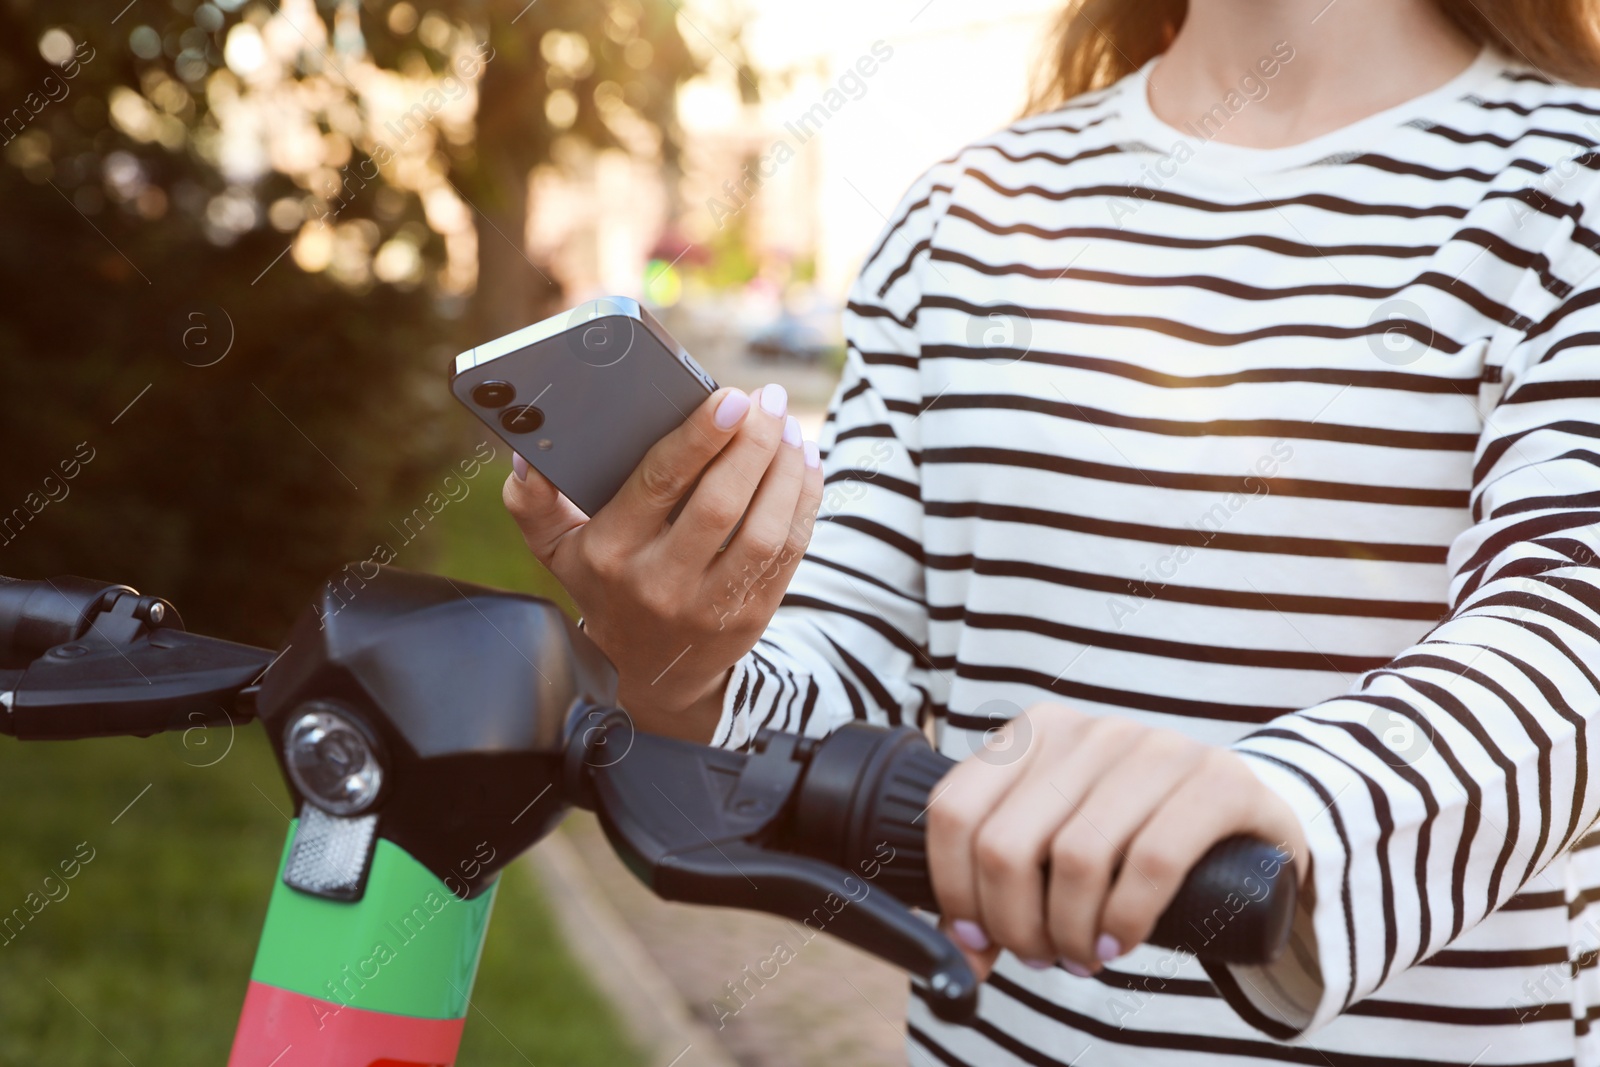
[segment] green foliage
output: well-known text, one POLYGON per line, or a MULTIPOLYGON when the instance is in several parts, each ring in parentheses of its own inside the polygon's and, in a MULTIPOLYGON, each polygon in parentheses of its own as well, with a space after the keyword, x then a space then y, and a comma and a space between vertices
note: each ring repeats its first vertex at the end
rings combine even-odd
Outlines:
POLYGON ((751 281, 760 273, 760 266, 752 249, 748 234, 748 213, 740 212, 729 225, 718 230, 709 243, 709 253, 701 264, 686 272, 698 282, 714 290, 738 290, 751 281))
MULTIPOLYGON (((668 0, 545 0, 494 5, 458 0, 427 10, 389 2, 317 4, 329 34, 306 22, 283 28, 305 36, 285 75, 327 155, 248 171, 222 163, 223 104, 242 82, 222 69, 230 31, 282 16, 270 0, 142 0, 136 5, 20 0, 0 6, 0 473, 0 574, 31 577, 71 573, 133 584, 177 602, 191 629, 273 646, 324 576, 383 541, 400 548, 398 564, 425 570, 438 553, 452 572, 552 592, 547 575, 502 548, 515 534, 497 503, 506 450, 410 543, 394 525, 452 491, 442 482, 487 436, 446 394, 446 368, 453 353, 527 322, 561 298, 510 241, 524 232, 526 174, 568 150, 616 144, 619 128, 654 134, 665 167, 674 159, 673 89, 693 68, 668 0), (368 100, 344 71, 445 75, 474 39, 498 50, 481 72, 478 113, 449 127, 430 111, 426 166, 403 172, 382 162, 368 100), (384 247, 402 238, 414 245, 422 270, 385 283, 375 267, 384 247), (463 198, 456 229, 422 208, 428 181, 463 198), (476 244, 476 290, 447 281, 459 255, 476 244), (560 67, 577 50, 544 41, 555 28, 584 40, 591 64, 560 67), (322 259, 290 243, 321 226, 322 259), (571 116, 545 104, 557 90, 572 94, 571 116)), ((205 769, 172 738, 0 746, 0 799, 15 816, 0 839, 0 910, 20 904, 84 840, 97 850, 70 890, 0 952, 0 1062, 70 1066, 121 1062, 106 1038, 135 1063, 219 1064, 232 1034, 284 829, 285 796, 260 729, 245 727, 223 762, 205 769)), ((636 1063, 602 1006, 572 969, 531 886, 511 870, 496 911, 462 1065, 636 1063)), ((233 146, 264 151, 270 129, 233 146)))
POLYGON ((553 599, 572 614, 577 610, 554 577, 534 559, 500 500, 505 471, 498 469, 474 481, 470 493, 441 513, 430 530, 426 544, 420 537, 416 543, 425 547, 428 570, 455 579, 496 588, 510 589, 553 599))
POLYGON ((135 584, 179 603, 191 626, 272 645, 322 577, 345 559, 367 557, 389 501, 421 496, 439 456, 466 431, 466 419, 444 405, 445 328, 416 298, 382 287, 358 299, 324 278, 309 278, 281 262, 251 290, 249 280, 282 248, 264 236, 182 257, 145 254, 152 241, 136 225, 105 218, 101 227, 157 284, 112 269, 116 254, 71 236, 86 225, 47 185, 41 189, 0 168, 0 217, 10 239, 0 243, 0 284, 31 293, 0 316, 0 394, 6 401, 0 469, 0 521, 10 518, 0 549, 0 573, 36 578, 67 572, 135 584), (228 340, 230 319, 233 345, 225 359, 210 368, 184 364, 198 357, 177 340, 186 322, 205 325, 213 352, 228 340), (58 467, 85 441, 94 457, 68 482, 58 467), (39 259, 32 251, 54 245, 55 254, 39 259))
MULTIPOLYGON (((31 577, 70 573, 131 583, 178 602, 192 628, 272 645, 324 576, 387 539, 396 509, 409 510, 483 434, 445 394, 446 367, 454 353, 554 310, 561 296, 510 240, 524 231, 528 171, 626 140, 651 142, 669 172, 675 155, 674 87, 694 69, 669 0, 542 0, 537 4, 318 4, 319 24, 286 23, 279 6, 257 0, 147 0, 119 12, 85 0, 0 5, 0 289, 0 400, 0 573, 31 577), (282 72, 310 112, 282 118, 309 127, 329 158, 289 162, 267 152, 270 131, 229 128, 228 100, 268 91, 223 65, 235 29, 271 40, 273 25, 296 52, 282 72), (475 120, 446 122, 419 87, 487 44, 475 120), (381 94, 357 88, 378 77, 417 95, 432 126, 400 144, 383 121, 381 94), (446 255, 451 224, 476 230, 477 290, 451 289, 462 245, 446 255), (382 248, 410 241, 422 272, 387 285, 373 276, 382 248), (421 205, 437 193, 461 207, 456 223, 442 223, 421 205), (420 169, 387 165, 388 149, 425 151, 420 169), (237 158, 255 136, 258 172, 240 174, 237 158), (571 109, 545 106, 554 93, 571 99, 571 109)), ((424 566, 423 552, 400 563, 424 566)))

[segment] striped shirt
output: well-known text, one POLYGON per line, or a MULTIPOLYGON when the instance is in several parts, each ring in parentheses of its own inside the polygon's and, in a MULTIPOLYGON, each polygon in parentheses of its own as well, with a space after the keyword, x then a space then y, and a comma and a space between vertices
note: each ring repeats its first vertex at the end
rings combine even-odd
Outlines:
POLYGON ((773 622, 729 682, 717 742, 740 747, 765 725, 819 735, 852 718, 929 724, 946 755, 969 755, 994 723, 1042 700, 1134 719, 1235 749, 1300 816, 1313 860, 1314 900, 1283 959, 1268 967, 1203 969, 1190 957, 1142 946, 1088 980, 1002 958, 970 1027, 940 1024, 913 993, 908 1037, 914 1064, 1217 1064, 1249 1059, 1311 1064, 1600 1064, 1600 831, 1600 789, 1586 728, 1600 713, 1600 238, 1600 92, 1558 84, 1488 51, 1441 89, 1301 145, 1262 151, 1205 140, 1217 131, 1170 127, 1149 110, 1144 72, 995 133, 929 170, 903 199, 853 287, 846 315, 847 363, 822 436, 827 489, 814 540, 773 622))

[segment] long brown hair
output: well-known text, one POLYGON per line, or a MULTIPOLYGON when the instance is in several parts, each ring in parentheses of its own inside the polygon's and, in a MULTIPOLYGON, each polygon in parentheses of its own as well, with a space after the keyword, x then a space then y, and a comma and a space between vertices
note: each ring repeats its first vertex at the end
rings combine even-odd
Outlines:
MULTIPOLYGON (((1187 15, 1188 0, 1069 0, 1056 23, 1049 52, 1029 100, 1028 113, 1048 110, 1079 94, 1106 87, 1166 50, 1187 15)), ((1490 45, 1556 79, 1591 85, 1600 83, 1600 40, 1596 33, 1600 7, 1594 0, 1562 0, 1536 4, 1523 0, 1433 0, 1443 13, 1476 43, 1490 45)))

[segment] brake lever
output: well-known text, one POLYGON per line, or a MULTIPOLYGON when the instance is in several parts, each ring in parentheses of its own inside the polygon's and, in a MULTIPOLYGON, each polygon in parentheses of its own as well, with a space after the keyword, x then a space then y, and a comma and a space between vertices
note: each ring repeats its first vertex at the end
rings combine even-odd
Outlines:
POLYGON ((695 904, 742 908, 780 915, 838 937, 925 979, 935 1015, 952 1022, 970 1018, 977 1006, 979 982, 965 958, 947 938, 896 897, 872 883, 880 869, 894 865, 893 848, 857 872, 784 850, 783 838, 814 741, 789 734, 770 734, 757 752, 745 754, 635 731, 625 713, 609 710, 588 728, 574 727, 567 764, 568 794, 578 805, 595 811, 613 848, 641 881, 663 899, 695 904))
POLYGON ((0 660, 25 662, 21 669, 4 672, 0 695, 0 733, 26 740, 67 739, 101 736, 138 736, 243 721, 250 712, 238 699, 273 661, 272 652, 184 631, 178 612, 162 598, 140 595, 132 587, 63 576, 49 581, 10 581, 0 588, 0 606, 11 623, 0 631, 0 660))

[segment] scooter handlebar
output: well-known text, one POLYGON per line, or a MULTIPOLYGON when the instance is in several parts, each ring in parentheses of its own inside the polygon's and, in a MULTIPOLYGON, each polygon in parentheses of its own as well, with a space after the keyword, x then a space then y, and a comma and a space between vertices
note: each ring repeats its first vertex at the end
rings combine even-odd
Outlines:
MULTIPOLYGON (((851 723, 817 744, 797 793, 791 830, 793 850, 853 871, 887 843, 897 858, 877 876, 881 888, 911 906, 931 909, 937 906, 929 876, 926 846, 927 811, 938 802, 935 787, 955 762, 933 751, 919 732, 908 727, 889 730, 851 723)), ((1216 843, 1192 869, 1153 932, 1149 943, 1190 951, 1206 962, 1264 964, 1276 959, 1286 945, 1296 906, 1296 882, 1291 858, 1278 847, 1240 835, 1216 843)))

